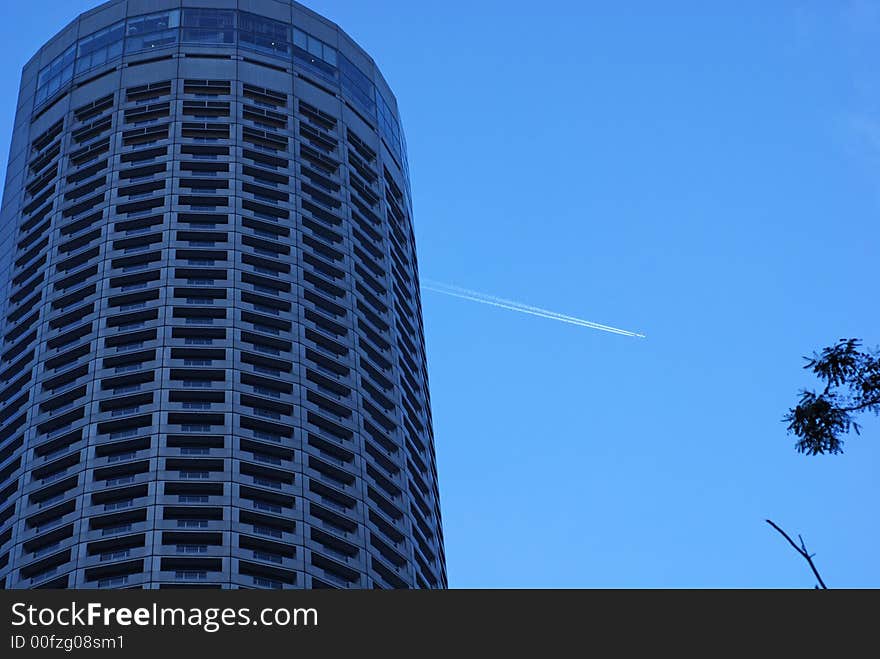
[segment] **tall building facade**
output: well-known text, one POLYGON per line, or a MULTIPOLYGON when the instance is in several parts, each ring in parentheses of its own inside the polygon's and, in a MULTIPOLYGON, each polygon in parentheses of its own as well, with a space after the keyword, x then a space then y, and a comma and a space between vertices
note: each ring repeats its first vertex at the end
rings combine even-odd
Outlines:
POLYGON ((3 588, 221 587, 226 588, 444 588, 446 579, 405 142, 394 96, 370 57, 334 24, 290 0, 114 0, 82 15, 44 45, 23 70, 0 220, 0 582, 3 588))

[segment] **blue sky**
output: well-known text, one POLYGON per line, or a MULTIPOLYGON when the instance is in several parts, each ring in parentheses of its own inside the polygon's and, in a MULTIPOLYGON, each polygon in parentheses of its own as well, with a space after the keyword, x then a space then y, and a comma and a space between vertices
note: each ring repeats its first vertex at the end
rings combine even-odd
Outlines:
MULTIPOLYGON (((644 340, 616 336, 425 292, 423 298, 450 586, 463 587, 813 587, 804 562, 762 521, 767 517, 806 539, 829 586, 878 587, 880 424, 871 419, 843 456, 809 458, 796 454, 780 418, 809 380, 800 357, 842 337, 857 336, 878 345, 877 258, 880 233, 880 2, 563 2, 443 2, 313 0, 308 6, 338 22, 373 55, 398 95, 408 137, 420 265, 425 276, 648 334, 644 340)), ((0 152, 7 154, 20 68, 37 46, 94 1, 34 0, 4 5, 0 152)))

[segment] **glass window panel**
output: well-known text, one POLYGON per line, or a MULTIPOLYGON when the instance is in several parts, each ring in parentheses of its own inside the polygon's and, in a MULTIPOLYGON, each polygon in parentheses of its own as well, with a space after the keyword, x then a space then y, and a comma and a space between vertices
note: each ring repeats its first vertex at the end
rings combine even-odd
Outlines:
POLYGON ((364 95, 373 100, 373 85, 369 78, 363 73, 351 62, 343 56, 339 58, 343 75, 349 79, 364 95))
POLYGON ((46 83, 50 76, 49 65, 41 69, 38 75, 37 84, 38 89, 45 86, 46 83))
POLYGON ((184 27, 183 32, 182 41, 189 43, 226 44, 234 44, 234 32, 233 28, 223 29, 193 28, 184 27))
POLYGON ((293 33, 294 41, 293 39, 294 44, 304 50, 308 50, 308 37, 305 33, 298 29, 294 28, 293 33))
POLYGON ((186 42, 220 44, 234 44, 234 22, 235 12, 231 10, 199 9, 185 9, 183 15, 183 23, 184 27, 182 39, 186 42))
POLYGON ((76 45, 74 44, 62 55, 59 58, 60 64, 59 68, 65 68, 72 64, 75 60, 76 52, 76 45))
POLYGON ((290 50, 290 30, 287 24, 267 18, 244 12, 239 12, 239 41, 241 47, 273 55, 289 56, 290 50))
POLYGON ((129 36, 152 33, 162 31, 179 26, 179 10, 171 10, 173 11, 162 12, 136 17, 128 20, 126 34, 129 36))
POLYGON ((126 38, 126 51, 130 53, 169 46, 177 43, 178 33, 177 28, 168 30, 131 37, 126 38))
POLYGON ((120 22, 119 24, 104 29, 80 40, 78 44, 78 58, 88 54, 104 49, 112 43, 122 40, 124 31, 124 23, 120 22))
POLYGON ((272 55, 281 56, 285 58, 289 57, 290 48, 288 43, 276 40, 270 37, 250 33, 240 32, 239 37, 240 47, 272 55))
POLYGON ((299 30, 294 30, 294 58, 295 62, 322 77, 335 81, 337 77, 336 67, 337 63, 336 50, 319 40, 299 30))
POLYGON ((126 25, 126 39, 125 48, 126 52, 135 52, 168 46, 178 42, 179 10, 173 10, 129 19, 126 25))
POLYGON ((409 166, 407 154, 407 146, 405 134, 402 123, 398 121, 398 132, 400 137, 401 151, 401 155, 403 163, 403 168, 404 182, 406 190, 407 204, 411 215, 412 213, 412 196, 411 191, 409 166))
POLYGON ((182 25, 186 27, 218 29, 230 28, 234 28, 234 18, 235 12, 231 10, 203 9, 184 9, 182 25))
POLYGON ((343 91, 347 97, 357 105, 361 111, 372 117, 375 115, 375 106, 367 96, 360 90, 352 85, 349 84, 346 79, 343 79, 342 84, 343 91))
POLYGON ((288 42, 290 41, 289 28, 287 24, 264 17, 246 12, 239 12, 239 28, 244 31, 274 38, 278 40, 288 42))
POLYGON ((323 43, 315 38, 310 36, 309 35, 308 42, 308 47, 307 49, 309 53, 323 59, 323 43))
POLYGON ((66 51, 57 57, 39 72, 37 91, 35 97, 35 102, 40 103, 46 100, 72 79, 77 48, 75 43, 66 51))
POLYGON ((124 31, 124 23, 120 22, 119 24, 104 29, 79 41, 77 53, 76 68, 77 73, 82 72, 94 67, 99 66, 121 55, 124 31))
POLYGON ((337 71, 335 67, 330 65, 300 47, 294 47, 294 62, 298 65, 306 69, 319 76, 335 82, 337 78, 337 71))
POLYGON ((342 75, 341 83, 344 93, 363 111, 371 116, 376 116, 375 91, 372 83, 356 66, 343 56, 339 56, 340 68, 342 75))

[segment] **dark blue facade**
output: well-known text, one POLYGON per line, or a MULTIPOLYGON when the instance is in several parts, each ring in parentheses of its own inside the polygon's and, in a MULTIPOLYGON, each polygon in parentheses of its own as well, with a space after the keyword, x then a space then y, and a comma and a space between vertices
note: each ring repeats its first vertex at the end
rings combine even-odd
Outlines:
POLYGON ((46 44, 23 70, 0 223, 0 587, 9 588, 221 587, 226 588, 444 588, 446 578, 405 141, 394 96, 370 58, 337 26, 296 3, 273 0, 150 0, 115 0, 81 16, 46 44))

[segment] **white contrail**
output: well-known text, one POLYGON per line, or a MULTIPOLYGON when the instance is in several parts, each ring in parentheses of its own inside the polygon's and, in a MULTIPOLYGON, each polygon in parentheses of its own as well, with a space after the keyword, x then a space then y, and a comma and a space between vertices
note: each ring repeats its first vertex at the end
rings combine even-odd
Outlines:
POLYGON ((588 328, 631 337, 646 338, 643 334, 614 327, 555 312, 545 309, 490 295, 448 284, 427 280, 423 280, 421 287, 426 290, 458 298, 472 301, 496 307, 588 328))
POLYGON ((525 311, 531 311, 578 324, 585 324, 592 328, 624 333, 635 336, 643 336, 636 333, 582 319, 526 304, 453 285, 426 279, 428 285, 445 290, 435 292, 453 292, 474 297, 483 300, 513 306, 525 311))

